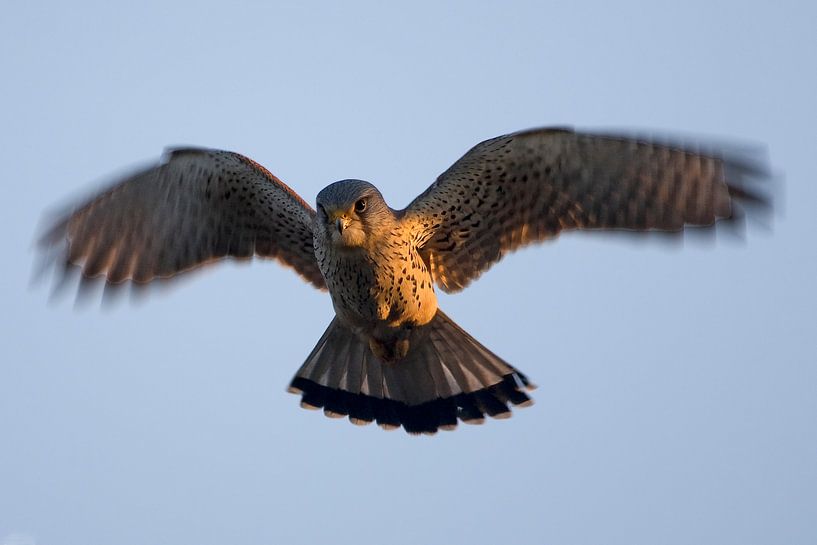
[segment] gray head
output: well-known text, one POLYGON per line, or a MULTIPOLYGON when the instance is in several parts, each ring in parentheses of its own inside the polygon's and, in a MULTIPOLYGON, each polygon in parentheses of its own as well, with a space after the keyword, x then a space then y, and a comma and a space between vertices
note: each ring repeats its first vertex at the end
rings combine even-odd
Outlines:
POLYGON ((373 185, 365 181, 352 179, 334 182, 319 192, 316 199, 317 219, 335 244, 345 247, 360 247, 378 235, 384 227, 391 225, 391 221, 394 217, 393 211, 387 206, 379 190, 373 185))

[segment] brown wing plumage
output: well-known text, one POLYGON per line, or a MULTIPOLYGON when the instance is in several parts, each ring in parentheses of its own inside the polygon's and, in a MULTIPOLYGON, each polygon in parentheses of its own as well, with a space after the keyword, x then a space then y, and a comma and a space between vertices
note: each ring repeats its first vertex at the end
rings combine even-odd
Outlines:
POLYGON ((258 164, 239 154, 224 151, 200 149, 179 149, 168 153, 161 164, 133 174, 58 220, 42 239, 44 245, 61 245, 65 250, 62 255, 68 264, 80 266, 85 277, 104 276, 109 283, 118 283, 128 280, 144 283, 157 278, 166 278, 216 259, 226 257, 247 258, 255 255, 278 259, 319 289, 326 287, 314 256, 312 222, 315 212, 287 186, 258 164))
POLYGON ((404 210, 404 218, 418 229, 422 252, 438 285, 448 293, 461 290, 508 252, 526 244, 547 239, 566 229, 621 229, 639 231, 678 231, 689 225, 705 226, 733 215, 733 197, 755 198, 740 189, 747 174, 746 165, 720 157, 632 138, 577 133, 567 129, 539 129, 499 137, 478 144, 445 172, 404 210))

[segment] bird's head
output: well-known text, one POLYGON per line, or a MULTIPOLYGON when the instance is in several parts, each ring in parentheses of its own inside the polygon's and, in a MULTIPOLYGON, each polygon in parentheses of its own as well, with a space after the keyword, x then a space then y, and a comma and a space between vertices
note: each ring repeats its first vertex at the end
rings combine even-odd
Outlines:
POLYGON ((364 246, 380 233, 383 228, 390 225, 394 216, 376 187, 367 182, 359 180, 342 180, 329 185, 317 194, 316 205, 319 225, 325 230, 327 237, 337 246, 351 248, 364 246))

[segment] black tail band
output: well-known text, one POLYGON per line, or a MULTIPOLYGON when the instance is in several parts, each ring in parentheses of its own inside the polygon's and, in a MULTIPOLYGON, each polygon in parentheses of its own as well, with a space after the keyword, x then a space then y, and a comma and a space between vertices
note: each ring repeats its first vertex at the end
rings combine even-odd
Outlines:
POLYGON ((386 399, 329 388, 302 377, 295 377, 290 385, 291 390, 302 393, 302 404, 312 408, 320 408, 334 416, 346 416, 355 424, 366 424, 375 421, 384 428, 395 428, 402 425, 407 432, 414 434, 432 434, 441 429, 451 429, 456 426, 458 419, 468 423, 482 423, 486 414, 498 418, 508 417, 512 414, 508 405, 525 406, 533 402, 521 389, 529 383, 522 373, 505 375, 500 383, 469 393, 461 393, 445 399, 437 399, 416 405, 411 405, 391 399, 386 399))

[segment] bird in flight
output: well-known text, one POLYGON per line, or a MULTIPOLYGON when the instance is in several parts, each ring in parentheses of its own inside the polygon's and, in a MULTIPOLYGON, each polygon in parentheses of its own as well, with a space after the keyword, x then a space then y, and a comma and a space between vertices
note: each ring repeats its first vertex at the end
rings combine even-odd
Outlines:
POLYGON ((689 226, 711 226, 719 220, 736 217, 741 203, 762 202, 746 185, 763 173, 749 162, 635 137, 583 133, 561 128, 542 128, 501 136, 474 146, 403 210, 390 209, 377 187, 360 179, 336 181, 318 193, 314 209, 261 165, 237 153, 210 149, 175 149, 167 152, 160 164, 130 175, 53 222, 41 241, 66 268, 79 267, 84 278, 103 277, 108 284, 143 283, 172 276, 223 258, 273 257, 331 296, 335 317, 290 384, 289 391, 302 396, 301 405, 362 425, 375 421, 386 430, 402 426, 408 433, 430 433, 455 427, 458 421, 481 424, 486 415, 499 419, 512 415, 509 406, 526 406, 533 402, 526 392, 533 386, 525 375, 470 336, 439 309, 434 286, 448 293, 461 291, 506 254, 524 245, 549 239, 566 230, 680 231, 689 226))

